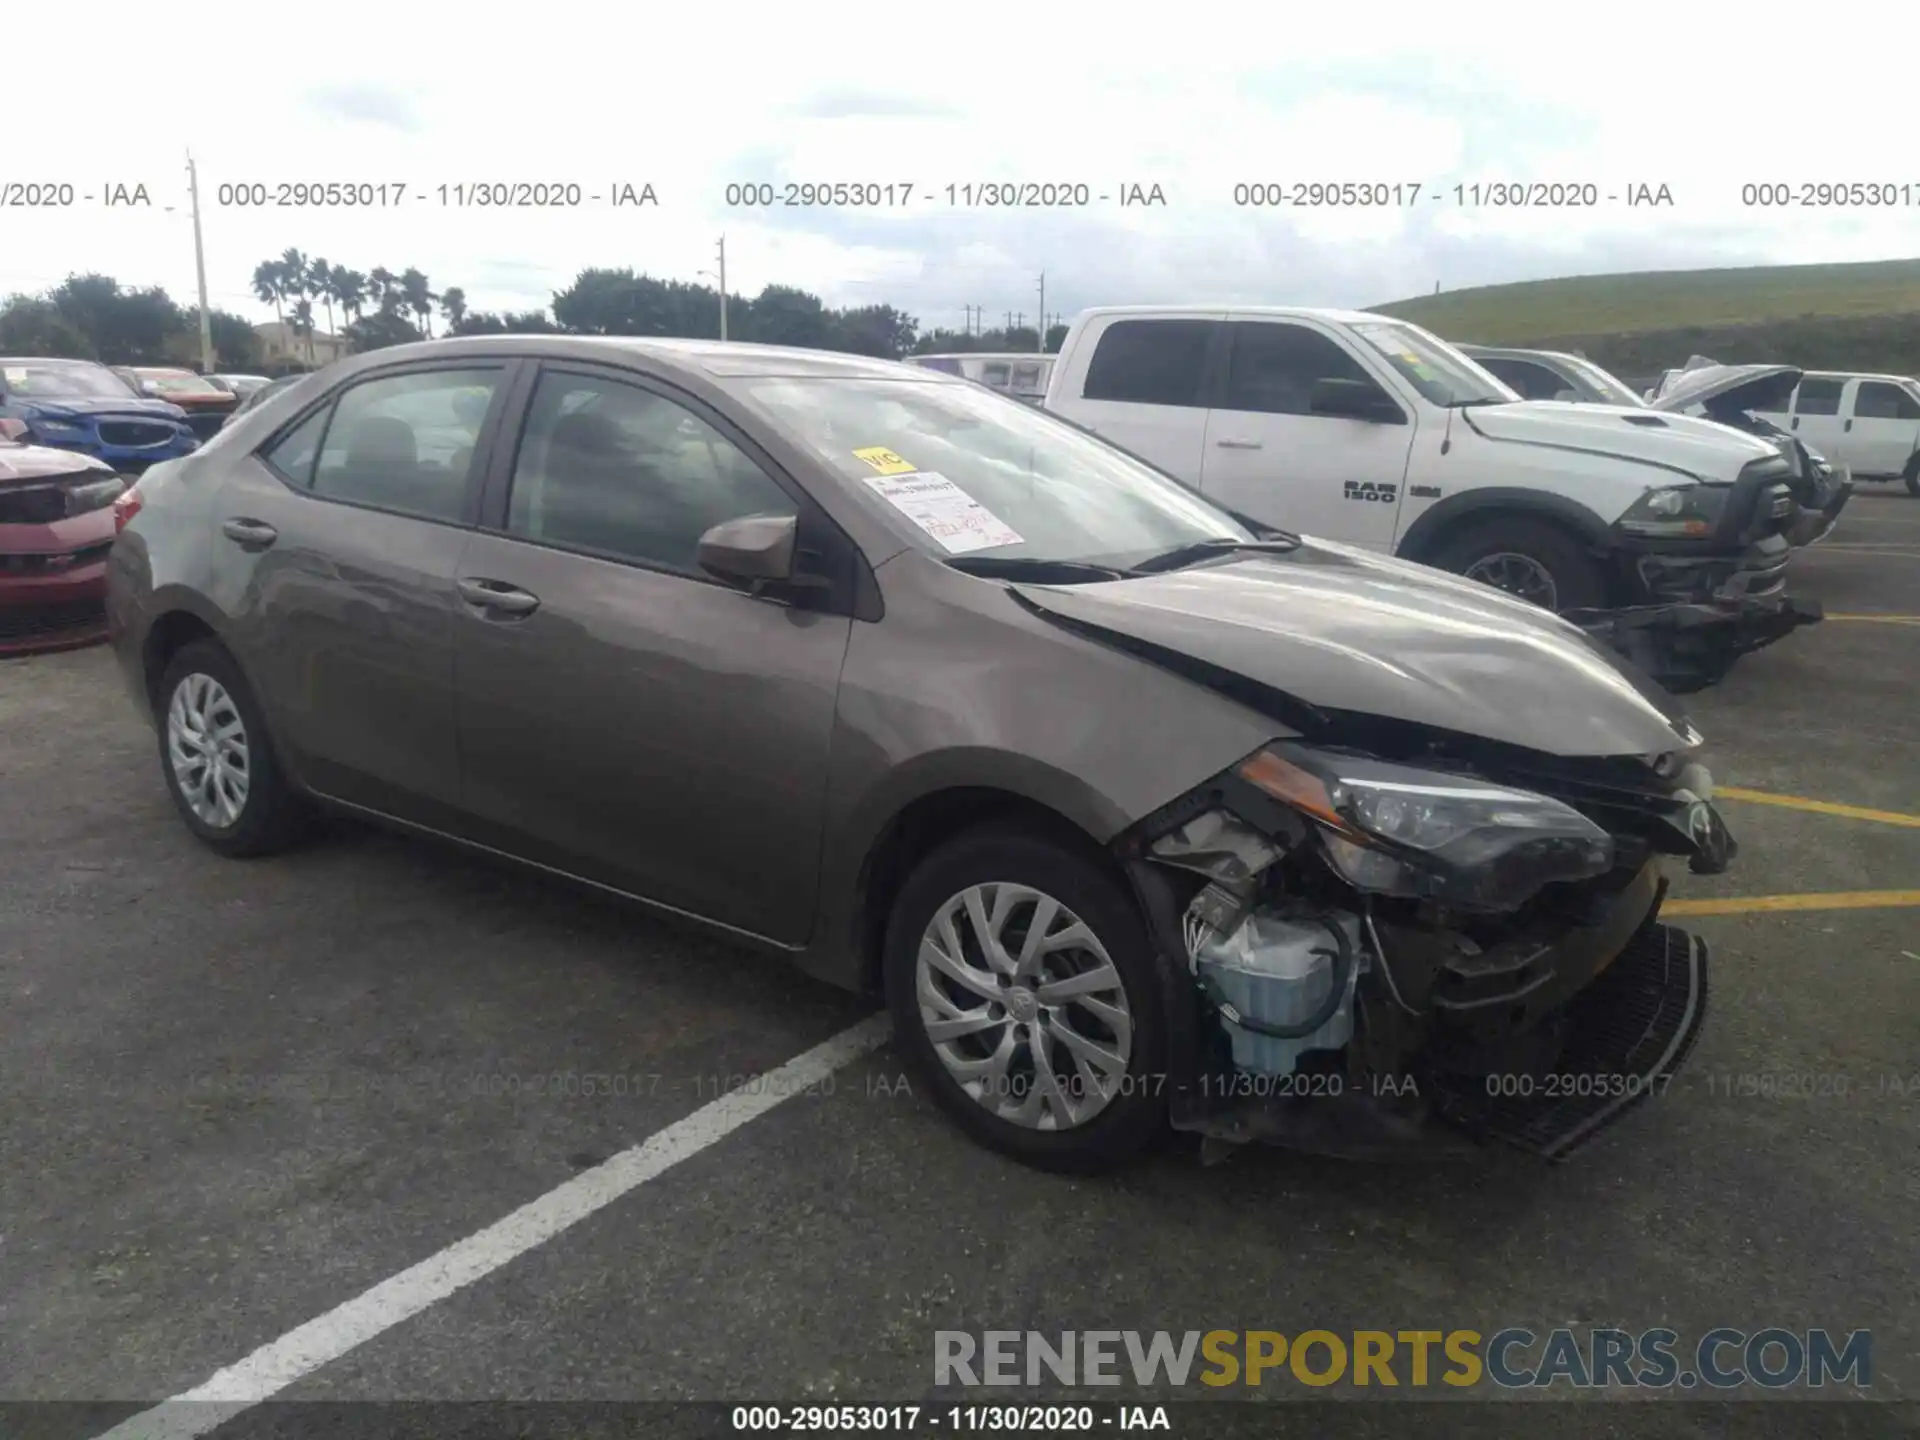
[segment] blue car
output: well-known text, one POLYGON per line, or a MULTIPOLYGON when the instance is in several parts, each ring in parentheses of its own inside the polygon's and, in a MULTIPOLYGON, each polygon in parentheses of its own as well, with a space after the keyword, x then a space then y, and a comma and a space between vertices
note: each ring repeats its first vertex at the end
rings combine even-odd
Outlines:
POLYGON ((85 360, 0 357, 0 437, 85 454, 103 461, 120 474, 139 475, 153 464, 190 454, 200 443, 179 405, 137 394, 106 366, 85 360))

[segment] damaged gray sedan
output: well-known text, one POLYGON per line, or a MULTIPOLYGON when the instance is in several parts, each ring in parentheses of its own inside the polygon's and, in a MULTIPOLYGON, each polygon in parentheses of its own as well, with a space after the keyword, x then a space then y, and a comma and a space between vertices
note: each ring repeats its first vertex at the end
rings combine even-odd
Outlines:
POLYGON ((842 355, 699 342, 472 336, 359 356, 246 412, 192 457, 155 467, 121 501, 109 579, 109 629, 136 702, 155 720, 159 770, 187 829, 222 854, 260 856, 295 842, 316 809, 339 809, 532 865, 721 931, 846 987, 885 995, 903 1051, 940 1105, 977 1139, 1038 1166, 1081 1170, 1121 1161, 1171 1125, 1225 1147, 1259 1140, 1354 1156, 1456 1149, 1495 1139, 1558 1158, 1667 1083, 1698 1033, 1706 1002, 1706 947, 1658 918, 1671 863, 1717 873, 1735 853, 1674 700, 1564 620, 1471 581, 1248 524, 1071 424, 938 373, 842 355))

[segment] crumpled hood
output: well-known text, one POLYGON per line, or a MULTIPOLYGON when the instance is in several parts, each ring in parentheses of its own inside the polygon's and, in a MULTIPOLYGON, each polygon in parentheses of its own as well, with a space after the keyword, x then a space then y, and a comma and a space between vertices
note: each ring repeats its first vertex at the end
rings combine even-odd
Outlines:
POLYGON ((1698 743, 1675 700, 1649 681, 1633 678, 1573 624, 1486 586, 1340 545, 1312 539, 1292 553, 1255 555, 1127 580, 1078 586, 1014 585, 1017 594, 1045 614, 1210 664, 1322 708, 1395 718, 1563 756, 1653 755, 1698 743))
POLYGON ((52 447, 0 441, 0 485, 37 482, 57 477, 95 474, 102 478, 114 474, 112 467, 93 457, 52 447))
POLYGON ((1626 407, 1546 401, 1526 401, 1465 409, 1459 415, 1478 433, 1494 441, 1547 446, 1622 457, 1677 469, 1704 480, 1731 481, 1745 464, 1774 455, 1773 447, 1706 419, 1626 407))
POLYGON ((146 419, 162 418, 178 422, 185 420, 185 411, 177 405, 159 399, 135 397, 83 397, 79 396, 39 397, 21 395, 15 400, 18 405, 31 407, 48 418, 57 419, 66 416, 112 417, 117 416, 146 419))
POLYGON ((1651 406, 1661 412, 1678 412, 1699 404, 1719 413, 1736 413, 1757 410, 1784 411, 1803 373, 1798 367, 1774 364, 1752 364, 1744 365, 1713 365, 1683 372, 1651 406))

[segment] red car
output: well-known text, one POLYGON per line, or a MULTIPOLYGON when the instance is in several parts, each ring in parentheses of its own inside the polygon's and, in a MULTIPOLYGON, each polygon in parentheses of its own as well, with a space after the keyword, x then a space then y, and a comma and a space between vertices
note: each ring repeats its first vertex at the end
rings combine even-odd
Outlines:
POLYGON ((52 448, 0 440, 0 656, 73 648, 105 639, 104 605, 106 560, 116 534, 114 505, 129 483, 92 457, 52 448))

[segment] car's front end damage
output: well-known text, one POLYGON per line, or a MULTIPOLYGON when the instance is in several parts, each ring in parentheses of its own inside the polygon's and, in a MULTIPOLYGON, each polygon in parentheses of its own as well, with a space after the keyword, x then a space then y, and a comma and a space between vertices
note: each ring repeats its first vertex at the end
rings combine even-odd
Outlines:
POLYGON ((1110 585, 1016 589, 1035 614, 1236 700, 1272 724, 1274 737, 1139 814, 1113 841, 1166 970, 1172 1123, 1222 1145, 1262 1141, 1350 1155, 1464 1149, 1497 1138, 1557 1159, 1669 1081, 1705 1017, 1707 951, 1699 940, 1659 921, 1671 866, 1718 874, 1736 854, 1704 768, 1691 758, 1702 739, 1671 696, 1615 661, 1573 624, 1485 587, 1321 541, 1297 549, 1110 585))
POLYGON ((1119 844, 1161 949, 1181 975, 1171 1089, 1173 1124, 1224 1146, 1261 1141, 1353 1157, 1460 1150, 1497 1139, 1558 1160, 1670 1081, 1701 1029, 1707 998, 1707 949, 1699 939, 1658 921, 1668 866, 1683 859, 1698 874, 1724 870, 1736 847, 1710 802, 1710 779, 1678 749, 1655 757, 1569 760, 1362 717, 1340 717, 1328 730, 1366 747, 1281 741, 1263 749, 1136 825, 1119 844))

